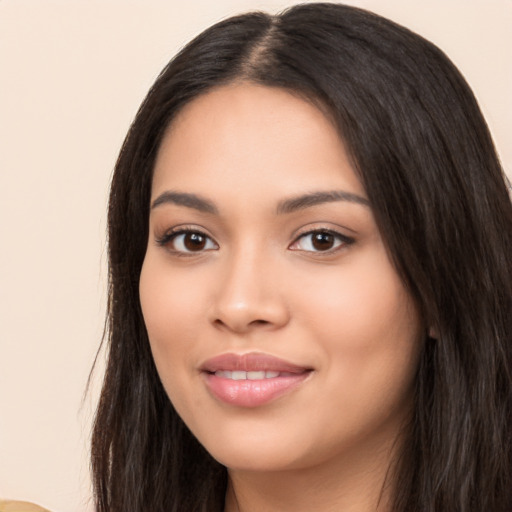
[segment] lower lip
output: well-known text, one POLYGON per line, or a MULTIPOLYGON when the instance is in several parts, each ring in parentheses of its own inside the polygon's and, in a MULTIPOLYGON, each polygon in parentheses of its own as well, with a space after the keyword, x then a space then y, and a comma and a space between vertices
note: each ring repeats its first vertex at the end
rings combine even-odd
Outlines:
POLYGON ((261 406, 270 402, 292 391, 304 381, 309 376, 310 372, 304 372, 299 374, 280 377, 257 380, 234 380, 216 376, 215 374, 205 374, 207 386, 214 396, 223 402, 234 406, 251 408, 261 406))

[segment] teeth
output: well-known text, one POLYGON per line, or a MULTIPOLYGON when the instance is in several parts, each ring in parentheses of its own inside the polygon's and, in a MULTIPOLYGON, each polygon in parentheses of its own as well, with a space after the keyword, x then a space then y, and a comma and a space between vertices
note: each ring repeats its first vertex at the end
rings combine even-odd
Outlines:
POLYGON ((248 371, 250 372, 242 371, 225 371, 219 370, 215 372, 216 376, 225 378, 233 380, 260 380, 264 379, 275 378, 279 376, 281 372, 273 371, 248 371))
POLYGON ((260 380, 265 378, 265 372, 263 371, 251 371, 247 372, 247 379, 250 380, 260 380))

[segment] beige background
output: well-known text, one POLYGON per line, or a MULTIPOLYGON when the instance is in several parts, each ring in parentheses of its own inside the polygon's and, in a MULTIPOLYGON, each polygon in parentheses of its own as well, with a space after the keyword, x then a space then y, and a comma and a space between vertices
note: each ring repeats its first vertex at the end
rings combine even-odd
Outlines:
MULTIPOLYGON (((0 333, 0 497, 32 500, 57 512, 90 511, 87 445, 99 378, 94 381, 91 393, 82 401, 86 381, 103 329, 105 285, 105 214, 108 183, 120 144, 139 104, 157 74, 177 49, 205 27, 231 14, 250 9, 277 10, 293 2, 274 0, 179 0, 161 1, 123 0, 0 0, 0 333)), ((505 167, 512 173, 512 35, 512 0, 369 0, 347 2, 372 9, 412 28, 438 44, 452 57, 474 88, 491 127, 505 167)))

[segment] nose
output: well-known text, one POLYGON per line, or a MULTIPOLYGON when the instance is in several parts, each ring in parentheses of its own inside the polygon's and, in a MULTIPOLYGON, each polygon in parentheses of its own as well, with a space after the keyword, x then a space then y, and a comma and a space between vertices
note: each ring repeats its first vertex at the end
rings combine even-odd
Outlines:
POLYGON ((289 320, 289 310, 285 298, 286 294, 278 278, 279 271, 269 259, 255 253, 250 254, 246 253, 224 263, 224 268, 218 274, 216 278, 216 291, 213 302, 211 314, 211 320, 216 327, 240 334, 248 333, 256 329, 274 330, 286 325, 289 320))

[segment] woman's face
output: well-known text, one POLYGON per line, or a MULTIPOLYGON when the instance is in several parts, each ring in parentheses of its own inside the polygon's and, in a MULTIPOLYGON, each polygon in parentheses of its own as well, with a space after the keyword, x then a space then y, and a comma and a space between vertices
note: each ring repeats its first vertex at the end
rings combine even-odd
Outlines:
POLYGON ((182 110, 165 135, 157 159, 152 187, 149 240, 140 280, 140 299, 155 362, 169 399, 195 436, 216 459, 230 468, 250 470, 298 469, 374 453, 391 445, 411 407, 412 388, 423 329, 414 304, 389 259, 367 199, 335 128, 316 106, 284 90, 247 84, 225 86, 194 100, 182 110))

